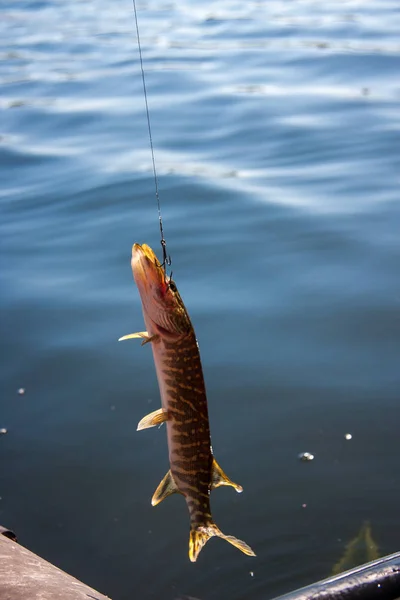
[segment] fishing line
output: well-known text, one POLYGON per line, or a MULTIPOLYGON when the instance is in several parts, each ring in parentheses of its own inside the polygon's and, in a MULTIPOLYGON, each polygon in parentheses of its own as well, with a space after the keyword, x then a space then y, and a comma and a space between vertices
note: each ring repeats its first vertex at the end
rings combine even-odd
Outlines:
POLYGON ((150 116, 147 97, 147 93, 141 46, 138 21, 136 5, 135 0, 133 0, 133 4, 136 28, 139 55, 142 79, 144 95, 148 129, 151 153, 155 187, 155 194, 157 202, 158 214, 161 239, 160 241, 162 249, 163 259, 162 265, 165 271, 167 265, 171 266, 171 257, 167 254, 166 241, 164 235, 158 187, 158 181, 155 161, 153 144, 151 127, 150 116))

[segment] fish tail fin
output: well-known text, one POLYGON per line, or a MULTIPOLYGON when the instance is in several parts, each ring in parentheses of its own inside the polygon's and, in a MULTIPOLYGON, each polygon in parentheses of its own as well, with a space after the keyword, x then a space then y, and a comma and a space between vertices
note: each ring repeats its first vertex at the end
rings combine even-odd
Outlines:
POLYGON ((225 540, 249 556, 256 556, 254 552, 249 545, 248 545, 243 541, 233 536, 223 534, 215 524, 212 523, 205 526, 201 525, 191 529, 189 541, 189 557, 192 562, 196 561, 201 550, 210 538, 216 536, 225 540))

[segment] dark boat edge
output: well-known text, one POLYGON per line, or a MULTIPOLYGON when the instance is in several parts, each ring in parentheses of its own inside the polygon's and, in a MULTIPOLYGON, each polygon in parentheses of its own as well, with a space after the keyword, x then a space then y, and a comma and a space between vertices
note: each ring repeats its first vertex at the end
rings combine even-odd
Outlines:
POLYGON ((391 600, 400 600, 400 552, 397 552, 312 584, 278 597, 273 600, 391 600))

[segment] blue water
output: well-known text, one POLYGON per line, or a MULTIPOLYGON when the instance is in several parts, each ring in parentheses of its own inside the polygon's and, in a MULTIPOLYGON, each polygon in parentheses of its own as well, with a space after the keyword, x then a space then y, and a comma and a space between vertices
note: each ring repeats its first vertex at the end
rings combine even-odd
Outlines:
POLYGON ((220 540, 211 540, 194 566, 188 561, 188 513, 182 497, 173 497, 152 509, 150 496, 168 468, 165 430, 135 433, 137 421, 160 404, 151 350, 133 341, 117 344, 117 337, 143 328, 141 308, 130 270, 131 243, 141 241, 160 248, 153 177, 131 1, 4 0, 0 6, 0 248, 1 364, 0 435, 0 523, 15 529, 22 544, 115 599, 175 600, 185 594, 204 600, 266 599, 328 575, 366 519, 382 555, 399 550, 398 511, 400 496, 399 452, 400 328, 400 9, 397 0, 321 2, 310 0, 279 2, 220 0, 138 1, 138 11, 165 230, 174 276, 197 331, 207 386, 214 453, 227 474, 245 487, 242 496, 225 488, 212 493, 213 516, 223 531, 245 539, 258 553, 252 560, 220 540), (297 457, 302 450, 314 453, 314 462, 302 463, 297 457))

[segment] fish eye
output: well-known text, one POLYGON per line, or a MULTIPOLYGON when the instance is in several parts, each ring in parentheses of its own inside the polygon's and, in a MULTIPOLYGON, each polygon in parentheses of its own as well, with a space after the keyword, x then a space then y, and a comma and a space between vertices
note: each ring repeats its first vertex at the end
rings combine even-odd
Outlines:
POLYGON ((169 285, 169 287, 172 291, 172 292, 176 293, 177 292, 177 288, 174 282, 172 281, 170 281, 168 285, 169 285))

